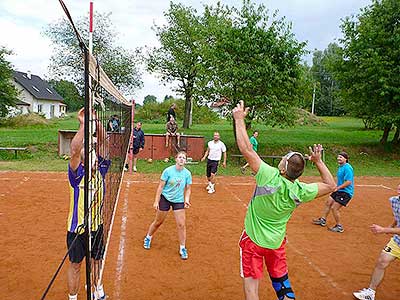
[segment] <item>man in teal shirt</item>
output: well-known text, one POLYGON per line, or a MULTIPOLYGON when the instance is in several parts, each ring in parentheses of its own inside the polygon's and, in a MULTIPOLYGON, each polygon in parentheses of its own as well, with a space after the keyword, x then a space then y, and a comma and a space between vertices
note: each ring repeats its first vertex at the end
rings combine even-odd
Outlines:
MULTIPOLYGON (((254 151, 257 152, 258 152, 258 143, 259 145, 257 138, 259 134, 260 133, 256 130, 255 130, 249 140, 252 146, 254 151)), ((247 162, 241 169, 242 174, 244 174, 245 170, 249 165, 247 162)))
POLYGON ((279 300, 295 299, 294 293, 291 287, 289 279, 285 253, 286 233, 286 225, 296 207, 302 203, 307 202, 331 192, 335 189, 335 180, 321 158, 322 145, 315 145, 310 151, 310 160, 314 162, 320 174, 322 182, 307 184, 298 181, 297 178, 304 172, 305 161, 301 153, 291 152, 284 156, 276 169, 263 162, 251 145, 247 136, 244 120, 248 112, 248 108, 245 109, 243 101, 238 104, 232 111, 235 120, 237 143, 240 150, 250 167, 256 174, 256 189, 249 204, 245 219, 245 227, 240 240, 240 264, 246 300, 258 300, 258 286, 263 274, 263 262, 265 261, 273 286, 279 300))

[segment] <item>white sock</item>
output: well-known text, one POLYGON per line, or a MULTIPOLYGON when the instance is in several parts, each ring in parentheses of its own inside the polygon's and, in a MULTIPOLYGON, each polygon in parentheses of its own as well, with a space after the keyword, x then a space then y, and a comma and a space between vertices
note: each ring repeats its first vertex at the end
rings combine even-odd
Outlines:
POLYGON ((211 187, 212 183, 210 182, 208 182, 208 187, 211 187))
POLYGON ((152 236, 151 236, 147 234, 146 237, 147 238, 150 240, 152 239, 152 236))
POLYGON ((97 294, 99 299, 100 298, 101 298, 105 296, 104 289, 103 290, 103 286, 102 284, 96 287, 97 294))
POLYGON ((183 249, 185 248, 185 245, 180 245, 180 253, 182 250, 183 249))
POLYGON ((77 300, 77 294, 73 295, 70 295, 69 293, 69 300, 77 300))

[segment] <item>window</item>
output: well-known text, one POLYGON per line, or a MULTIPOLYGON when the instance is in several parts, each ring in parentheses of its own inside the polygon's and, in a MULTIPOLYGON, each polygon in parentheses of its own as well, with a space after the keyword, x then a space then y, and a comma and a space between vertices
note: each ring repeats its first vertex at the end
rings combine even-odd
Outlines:
POLYGON ((32 88, 38 92, 39 92, 39 90, 36 86, 32 85, 32 88))
POLYGON ((38 113, 41 113, 43 108, 42 105, 43 104, 38 104, 38 113))
POLYGON ((45 89, 51 94, 53 94, 53 92, 48 88, 45 89))

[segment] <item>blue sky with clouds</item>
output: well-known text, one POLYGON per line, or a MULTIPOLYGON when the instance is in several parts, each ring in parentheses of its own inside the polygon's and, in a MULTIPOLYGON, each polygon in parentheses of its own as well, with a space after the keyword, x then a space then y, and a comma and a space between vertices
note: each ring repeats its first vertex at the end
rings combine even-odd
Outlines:
MULTIPOLYGON (((30 70, 34 74, 46 77, 52 45, 41 33, 47 24, 61 18, 64 14, 57 0, 0 0, 0 45, 13 50, 15 54, 9 57, 15 68, 20 71, 30 70)), ((330 43, 341 37, 340 25, 341 19, 352 14, 357 14, 361 8, 370 4, 372 0, 255 0, 256 3, 262 3, 272 11, 279 10, 279 16, 285 16, 287 21, 292 22, 294 32, 298 40, 308 42, 307 49, 311 51, 315 49, 324 49, 330 43)), ((111 18, 119 33, 118 43, 124 47, 133 49, 137 47, 159 45, 155 35, 151 28, 154 22, 162 25, 165 21, 162 13, 169 7, 169 0, 153 0, 149 1, 137 0, 94 0, 95 11, 112 12, 111 18)), ((143 75, 144 87, 134 95, 125 95, 129 97, 134 97, 140 104, 146 95, 151 94, 156 95, 158 99, 162 99, 166 94, 173 94, 173 86, 165 86, 160 84, 156 76, 145 73, 143 75)), ((89 0, 64 0, 73 18, 86 14, 89 7, 89 0)), ((201 10, 203 4, 212 4, 216 1, 205 0, 200 2, 193 0, 186 0, 181 2, 201 10)), ((243 1, 235 0, 226 0, 221 3, 239 7, 243 1)), ((311 63, 311 55, 304 57, 307 62, 311 63)))

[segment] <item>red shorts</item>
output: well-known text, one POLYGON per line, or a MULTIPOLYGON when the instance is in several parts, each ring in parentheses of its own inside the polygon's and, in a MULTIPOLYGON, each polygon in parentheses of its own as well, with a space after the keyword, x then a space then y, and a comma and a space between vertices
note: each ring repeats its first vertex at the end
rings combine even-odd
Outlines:
POLYGON ((241 277, 251 277, 255 279, 263 278, 263 263, 264 259, 270 277, 276 278, 280 278, 288 273, 285 251, 286 237, 283 241, 281 245, 278 249, 270 249, 261 247, 254 243, 244 231, 243 232, 239 242, 240 250, 240 269, 241 277))

